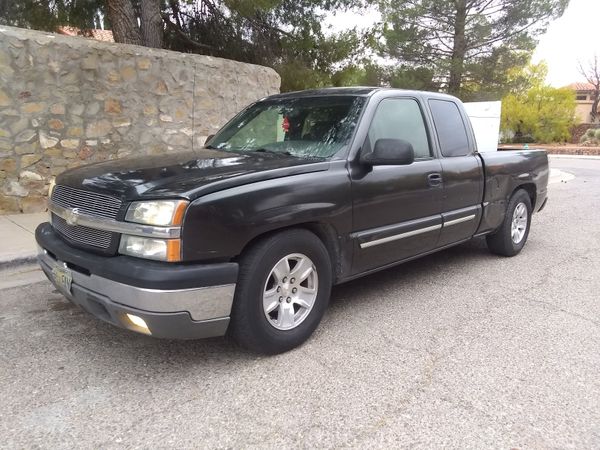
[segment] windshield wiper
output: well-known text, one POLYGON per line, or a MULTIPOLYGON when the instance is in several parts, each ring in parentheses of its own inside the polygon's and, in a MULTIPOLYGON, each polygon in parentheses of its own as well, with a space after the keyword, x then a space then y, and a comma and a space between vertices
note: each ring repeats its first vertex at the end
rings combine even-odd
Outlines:
POLYGON ((288 151, 282 152, 264 148, 258 148, 256 149, 249 150, 247 151, 251 152, 268 153, 284 155, 290 156, 294 156, 293 154, 288 151))

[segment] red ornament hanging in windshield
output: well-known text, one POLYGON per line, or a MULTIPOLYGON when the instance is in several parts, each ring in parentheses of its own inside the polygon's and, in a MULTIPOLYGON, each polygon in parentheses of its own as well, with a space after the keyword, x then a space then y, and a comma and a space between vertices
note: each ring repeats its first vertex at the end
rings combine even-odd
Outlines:
POLYGON ((283 118, 282 124, 282 128, 285 133, 288 133, 290 128, 290 123, 288 118, 287 116, 283 118))

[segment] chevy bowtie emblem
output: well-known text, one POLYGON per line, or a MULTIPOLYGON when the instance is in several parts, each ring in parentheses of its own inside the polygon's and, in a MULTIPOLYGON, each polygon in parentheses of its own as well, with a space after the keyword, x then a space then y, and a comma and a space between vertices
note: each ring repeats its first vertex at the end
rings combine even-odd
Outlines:
POLYGON ((80 213, 79 212, 79 208, 72 208, 74 209, 67 210, 65 219, 67 223, 68 224, 72 226, 73 226, 77 224, 80 213))

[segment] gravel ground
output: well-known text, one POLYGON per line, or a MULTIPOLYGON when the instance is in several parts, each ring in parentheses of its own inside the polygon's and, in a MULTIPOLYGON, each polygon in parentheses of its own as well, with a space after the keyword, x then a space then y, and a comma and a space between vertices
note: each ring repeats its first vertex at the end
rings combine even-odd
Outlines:
POLYGON ((569 181, 552 183, 548 207, 534 218, 528 244, 517 258, 503 258, 490 255, 478 240, 335 288, 330 308, 314 337, 302 347, 277 357, 248 355, 223 339, 189 342, 161 341, 124 331, 99 322, 67 303, 46 281, 0 290, 0 446, 7 448, 224 447, 321 447, 600 448, 600 160, 553 159, 552 166, 577 176, 569 181))

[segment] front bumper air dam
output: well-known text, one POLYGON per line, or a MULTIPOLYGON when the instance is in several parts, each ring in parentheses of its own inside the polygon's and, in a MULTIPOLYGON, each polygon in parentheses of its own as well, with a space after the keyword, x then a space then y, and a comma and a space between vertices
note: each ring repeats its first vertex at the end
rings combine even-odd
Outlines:
POLYGON ((234 263, 225 263, 198 265, 163 263, 124 256, 104 257, 68 246, 54 231, 48 222, 37 227, 36 239, 40 248, 38 258, 41 267, 54 286, 67 298, 97 318, 123 328, 161 338, 182 339, 197 339, 224 335, 228 326, 238 269, 238 265, 234 263), (67 268, 72 279, 70 290, 56 280, 55 269, 63 270, 67 268), (137 320, 132 321, 128 314, 142 319, 148 329, 142 328, 137 320))

